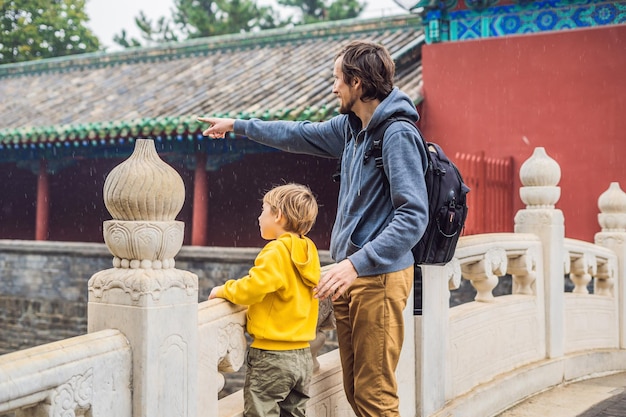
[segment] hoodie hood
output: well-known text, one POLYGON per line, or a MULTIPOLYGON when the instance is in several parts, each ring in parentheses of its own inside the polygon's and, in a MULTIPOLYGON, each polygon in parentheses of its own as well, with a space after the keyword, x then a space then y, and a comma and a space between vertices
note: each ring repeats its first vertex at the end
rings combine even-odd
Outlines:
POLYGON ((314 288, 319 282, 321 271, 317 249, 312 240, 305 236, 301 236, 291 233, 285 233, 278 238, 278 241, 282 242, 289 250, 293 264, 298 271, 304 283, 309 287, 314 288))
MULTIPOLYGON (((380 103, 373 114, 369 124, 365 128, 366 132, 371 132, 388 119, 393 116, 402 116, 411 119, 416 123, 419 119, 419 115, 411 98, 396 87, 394 87, 387 97, 380 103)), ((362 129, 360 120, 355 114, 351 113, 348 118, 352 131, 356 134, 362 129)))
MULTIPOLYGON (((348 115, 348 122, 351 132, 351 136, 356 142, 347 147, 352 149, 353 160, 364 160, 366 151, 371 147, 371 140, 370 135, 387 120, 393 116, 397 117, 401 116, 417 122, 419 119, 419 115, 411 99, 404 93, 395 86, 387 97, 380 103, 373 114, 371 119, 366 127, 362 130, 361 121, 353 112, 348 115), (368 143, 361 146, 357 142, 368 143)), ((363 177, 362 166, 359 164, 355 164, 351 182, 356 185, 357 195, 361 195, 363 184, 363 177)))

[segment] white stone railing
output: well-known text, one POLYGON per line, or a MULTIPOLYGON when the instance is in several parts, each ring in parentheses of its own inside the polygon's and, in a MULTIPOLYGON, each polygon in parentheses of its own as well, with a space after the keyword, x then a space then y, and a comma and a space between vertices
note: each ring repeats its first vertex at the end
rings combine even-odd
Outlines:
POLYGON ((224 378, 220 372, 234 372, 240 369, 244 362, 247 344, 244 334, 246 321, 246 307, 238 306, 223 300, 211 300, 199 303, 198 332, 199 349, 198 366, 198 381, 200 389, 204 394, 199 397, 199 415, 208 416, 220 416, 235 415, 243 410, 243 403, 220 407, 226 410, 218 410, 217 396, 224 386, 224 378))
POLYGON ((415 318, 416 326, 417 363, 422 365, 418 377, 418 390, 421 394, 417 416, 429 416, 439 412, 443 415, 457 415, 460 409, 474 411, 466 415, 481 416, 490 415, 485 405, 490 402, 483 398, 475 404, 455 403, 456 398, 472 397, 472 391, 498 377, 528 364, 542 360, 545 356, 545 311, 543 303, 543 273, 541 253, 541 241, 533 234, 496 233, 461 237, 453 260, 444 267, 423 267, 423 296, 422 315, 415 318), (468 280, 476 290, 475 301, 449 308, 450 291, 460 287, 461 279, 468 280), (512 294, 494 297, 493 291, 501 278, 507 274, 512 276, 512 294))
POLYGON ((571 293, 566 293, 564 299, 565 318, 564 323, 564 353, 569 353, 591 349, 614 349, 619 348, 619 309, 618 300, 614 291, 617 283, 618 263, 616 254, 611 250, 590 243, 572 239, 565 239, 565 273, 569 275, 574 287, 571 293), (589 293, 588 286, 593 279, 593 293, 589 293))
MULTIPOLYGON (((626 195, 615 182, 599 199, 601 232, 596 235, 594 244, 565 238, 563 213, 554 207, 559 198, 560 167, 539 147, 522 167, 520 196, 527 206, 515 216, 515 233, 498 233, 461 237, 454 259, 447 266, 423 266, 422 316, 412 316, 411 304, 405 312, 406 334, 398 372, 401 413, 402 417, 492 416, 530 396, 567 381, 626 370, 626 195), (450 308, 450 294, 465 279, 476 289, 476 300, 450 308), (504 275, 512 277, 512 293, 494 297, 494 289, 504 275), (567 275, 575 286, 570 293, 565 290, 567 275)), ((217 400, 225 380, 220 372, 232 372, 243 366, 245 355, 245 309, 220 299, 197 303, 197 276, 175 268, 174 257, 182 244, 181 224, 173 219, 182 204, 180 188, 182 184, 157 160, 148 143, 140 141, 142 149, 105 186, 105 201, 114 218, 104 225, 105 241, 113 254, 113 268, 96 273, 89 282, 88 335, 21 351, 0 357, 0 413, 16 410, 16 417, 79 415, 102 416, 233 417, 242 415, 243 403, 241 391, 217 400), (149 190, 159 190, 169 201, 156 201, 149 190)), ((340 363, 337 350, 319 356, 319 367, 314 376, 308 408, 309 417, 353 417, 343 393, 340 363)))
POLYGON ((461 277, 469 281, 477 292, 476 301, 490 302, 494 301, 493 290, 499 282, 499 277, 509 274, 513 277, 513 294, 528 295, 536 295, 536 278, 537 273, 541 274, 541 243, 538 237, 532 234, 510 233, 495 233, 462 237, 454 258, 447 268, 452 268, 451 289, 459 288, 461 277))
POLYGON ((122 333, 116 330, 103 330, 103 331, 64 340, 0 356, 0 414, 15 411, 16 417, 60 416, 123 417, 131 417, 131 351, 127 340, 122 333))
POLYGON ((601 232, 596 235, 596 244, 565 238, 563 213, 554 207, 559 197, 560 167, 539 147, 520 169, 520 196, 527 206, 515 216, 515 233, 482 235, 462 237, 452 262, 444 268, 424 267, 423 316, 416 318, 416 345, 420 345, 416 361, 422 368, 417 372, 420 398, 417 416, 440 416, 461 415, 471 417, 491 416, 530 396, 565 382, 600 374, 626 370, 626 353, 624 342, 624 308, 626 280, 626 196, 615 182, 599 199, 601 232), (458 286, 461 278, 469 280, 478 292, 475 301, 448 309, 448 289, 458 286), (494 298, 492 291, 504 273, 512 276, 512 294, 494 298), (570 276, 574 286, 574 292, 565 292, 565 274, 570 276), (593 278, 594 292, 590 294, 586 287, 593 278))
POLYGON ((593 279, 594 294, 613 297, 613 289, 617 273, 617 259, 616 255, 612 250, 590 243, 578 240, 565 238, 565 253, 564 257, 565 261, 565 273, 570 275, 570 279, 575 286, 572 293, 577 294, 589 294, 588 285, 593 279))
POLYGON ((489 234, 466 237, 462 240, 457 252, 463 278, 469 280, 477 290, 476 301, 451 308, 448 320, 448 346, 446 372, 450 387, 449 399, 462 395, 476 386, 491 380, 495 376, 543 358, 545 354, 545 316, 542 291, 544 279, 541 267, 541 243, 536 236, 528 234, 489 234), (494 298, 491 291, 505 274, 511 274, 513 283, 512 294, 494 298))

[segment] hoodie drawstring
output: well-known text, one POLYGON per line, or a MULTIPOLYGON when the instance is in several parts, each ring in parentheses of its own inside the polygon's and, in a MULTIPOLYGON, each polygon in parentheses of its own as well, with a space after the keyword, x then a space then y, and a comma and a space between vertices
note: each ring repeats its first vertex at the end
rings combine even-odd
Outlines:
MULTIPOLYGON (((353 155, 351 163, 351 167, 350 172, 354 172, 353 168, 355 163, 357 164, 357 178, 358 182, 357 185, 357 195, 360 197, 361 193, 363 161, 365 156, 365 145, 364 147, 365 138, 364 140, 365 130, 361 130, 357 135, 354 142, 353 155), (357 158, 357 147, 359 144, 359 138, 361 138, 361 149, 357 158)), ((351 178, 351 183, 354 183, 354 178, 351 178)))

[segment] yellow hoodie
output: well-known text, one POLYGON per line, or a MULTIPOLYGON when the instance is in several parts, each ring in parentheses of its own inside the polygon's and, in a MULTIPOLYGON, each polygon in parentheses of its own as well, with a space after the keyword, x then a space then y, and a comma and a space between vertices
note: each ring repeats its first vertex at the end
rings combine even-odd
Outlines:
POLYGON ((277 239, 267 243, 255 260, 255 265, 250 270, 248 275, 239 279, 227 281, 217 295, 234 303, 249 306, 247 313, 247 331, 253 337, 252 347, 267 350, 289 350, 309 347, 309 342, 315 339, 318 314, 318 300, 313 297, 313 289, 319 282, 321 271, 317 248, 309 238, 286 232, 277 239))

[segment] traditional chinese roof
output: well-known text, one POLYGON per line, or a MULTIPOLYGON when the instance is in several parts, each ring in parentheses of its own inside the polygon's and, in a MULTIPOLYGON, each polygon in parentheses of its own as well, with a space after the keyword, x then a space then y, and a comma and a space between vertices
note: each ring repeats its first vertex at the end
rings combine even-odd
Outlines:
POLYGON ((202 141, 201 127, 196 121, 197 115, 213 115, 230 117, 319 121, 336 114, 338 102, 332 91, 332 62, 335 54, 344 44, 353 39, 366 39, 382 43, 390 50, 397 64, 396 84, 417 102, 421 102, 421 47, 425 42, 420 18, 411 14, 377 19, 341 21, 245 34, 212 37, 146 48, 137 48, 111 53, 95 53, 0 66, 0 161, 48 158, 53 159, 69 149, 74 156, 79 148, 87 148, 90 156, 104 156, 139 137, 150 137, 159 142, 189 142, 189 149, 197 149, 195 142, 202 141))

